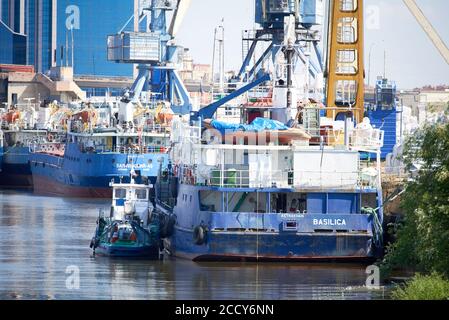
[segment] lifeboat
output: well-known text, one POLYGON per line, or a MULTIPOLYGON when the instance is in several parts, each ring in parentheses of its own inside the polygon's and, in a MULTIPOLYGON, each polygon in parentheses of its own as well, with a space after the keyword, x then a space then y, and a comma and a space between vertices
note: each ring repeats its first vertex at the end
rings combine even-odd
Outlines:
POLYGON ((10 111, 12 112, 8 112, 5 116, 5 120, 8 122, 6 123, 14 123, 18 120, 19 120, 21 115, 19 111, 10 111))
POLYGON ((156 118, 158 122, 165 125, 169 125, 172 121, 174 117, 174 113, 172 109, 170 108, 169 104, 164 102, 160 104, 158 108, 156 110, 156 118))

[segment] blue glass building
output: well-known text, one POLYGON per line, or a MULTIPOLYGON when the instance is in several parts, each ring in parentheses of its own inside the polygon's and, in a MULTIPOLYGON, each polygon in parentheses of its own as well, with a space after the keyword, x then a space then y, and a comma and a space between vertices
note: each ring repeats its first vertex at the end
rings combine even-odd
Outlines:
MULTIPOLYGON (((36 71, 46 73, 52 66, 61 65, 72 65, 72 51, 73 54, 74 75, 117 76, 133 76, 133 65, 123 65, 107 61, 107 36, 119 32, 134 13, 135 0, 0 0, 0 21, 4 22, 0 25, 0 40, 1 46, 0 63, 13 63, 34 65, 36 71), (72 34, 74 44, 72 49, 72 34)), ((131 31, 132 23, 125 30, 131 31)))
MULTIPOLYGON (((71 55, 72 33, 73 31, 74 55, 74 75, 116 76, 132 76, 133 72, 133 65, 119 64, 107 61, 107 36, 116 33, 121 30, 133 14, 134 10, 134 0, 57 0, 57 63, 71 65, 72 58, 71 55), (65 50, 67 42, 70 50, 65 50), (73 24, 73 30, 70 29, 73 24)), ((131 31, 132 23, 125 30, 131 31)))
POLYGON ((0 0, 0 64, 26 64, 26 54, 27 50, 26 45, 26 37, 24 33, 25 18, 24 17, 24 0, 0 0))
POLYGON ((56 0, 25 0, 26 23, 27 45, 27 64, 34 65, 36 71, 45 73, 47 71, 54 65, 54 54, 55 56, 53 39, 55 32, 54 28, 56 20, 52 10, 57 2, 56 0))

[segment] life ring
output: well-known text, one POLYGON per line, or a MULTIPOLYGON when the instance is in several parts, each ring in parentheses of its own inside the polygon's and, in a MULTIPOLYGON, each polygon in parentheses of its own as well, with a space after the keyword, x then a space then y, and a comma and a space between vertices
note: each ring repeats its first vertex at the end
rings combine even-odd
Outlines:
POLYGON ((47 140, 50 142, 53 142, 54 138, 52 134, 48 134, 47 136, 47 140))
POLYGON ((203 245, 205 242, 206 235, 206 231, 204 227, 202 226, 196 226, 193 232, 193 239, 195 244, 198 245, 203 245))

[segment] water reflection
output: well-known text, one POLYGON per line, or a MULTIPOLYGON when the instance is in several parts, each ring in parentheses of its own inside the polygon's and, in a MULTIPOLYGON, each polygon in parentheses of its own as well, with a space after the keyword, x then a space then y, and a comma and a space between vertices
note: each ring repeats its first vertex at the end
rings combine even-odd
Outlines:
POLYGON ((363 287, 366 278, 364 266, 354 265, 304 264, 198 263, 167 258, 163 261, 130 260, 110 259, 102 257, 92 257, 89 247, 90 239, 95 228, 95 223, 99 208, 107 208, 109 200, 81 200, 40 197, 24 192, 0 191, 0 299, 181 299, 194 300, 217 299, 260 299, 267 300, 290 299, 382 299, 388 297, 388 290, 369 290, 363 287), (69 290, 66 286, 67 266, 78 266, 80 273, 80 290, 69 290))

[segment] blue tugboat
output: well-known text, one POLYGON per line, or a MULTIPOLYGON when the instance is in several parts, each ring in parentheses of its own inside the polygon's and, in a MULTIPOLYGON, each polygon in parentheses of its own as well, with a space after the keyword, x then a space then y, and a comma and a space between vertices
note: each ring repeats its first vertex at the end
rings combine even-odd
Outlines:
POLYGON ((149 199, 151 185, 136 184, 133 177, 133 171, 130 183, 110 183, 113 191, 112 203, 109 217, 105 217, 102 210, 97 221, 97 228, 90 246, 93 250, 94 255, 97 254, 112 257, 142 257, 154 259, 158 259, 160 246, 159 227, 159 221, 157 216, 153 214, 153 207, 149 199))

